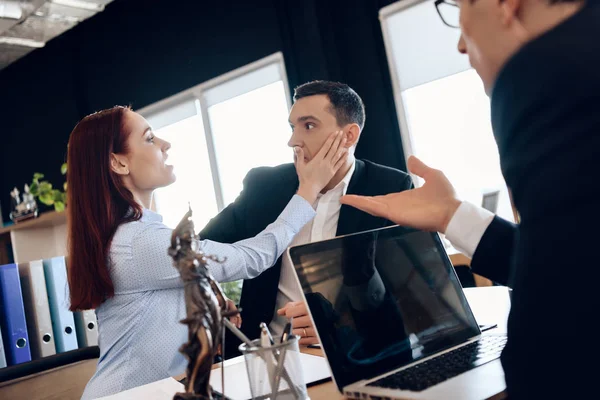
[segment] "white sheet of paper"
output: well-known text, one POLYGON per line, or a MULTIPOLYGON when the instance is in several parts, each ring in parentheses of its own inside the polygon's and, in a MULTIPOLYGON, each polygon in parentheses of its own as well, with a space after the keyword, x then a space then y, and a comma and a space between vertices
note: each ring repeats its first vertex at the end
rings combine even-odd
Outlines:
MULTIPOLYGON (((225 396, 234 400, 247 400, 251 398, 251 394, 244 356, 240 356, 225 361, 225 396)), ((304 379, 307 385, 313 382, 319 381, 331 377, 331 372, 327 360, 323 357, 300 353, 300 357, 304 379)), ((223 393, 221 389, 221 368, 212 370, 210 381, 211 386, 217 391, 223 393)))
POLYGON ((136 400, 140 399, 149 400, 172 400, 175 393, 184 391, 184 386, 173 378, 167 378, 162 380, 127 390, 114 395, 103 397, 95 400, 136 400))
MULTIPOLYGON (((168 378, 162 380, 127 390, 114 395, 103 397, 95 400, 136 400, 140 399, 149 400, 172 400, 175 393, 184 391, 184 386, 173 378, 168 378)), ((225 384, 226 388, 225 395, 234 400, 246 400, 251 398, 251 395, 245 361, 243 356, 239 356, 225 361, 225 384)), ((311 383, 331 377, 331 373, 326 359, 323 357, 300 353, 304 378, 307 385, 311 383)), ((221 382, 221 368, 212 369, 210 383, 214 389, 222 393, 221 382)))

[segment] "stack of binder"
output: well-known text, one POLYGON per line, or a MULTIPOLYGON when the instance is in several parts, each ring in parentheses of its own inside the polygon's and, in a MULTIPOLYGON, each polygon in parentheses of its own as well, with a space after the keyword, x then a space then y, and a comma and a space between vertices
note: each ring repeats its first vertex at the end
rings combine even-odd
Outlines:
POLYGON ((21 279, 22 291, 31 351, 32 359, 36 359, 52 355, 56 353, 56 351, 48 298, 43 262, 39 260, 26 263, 19 264, 18 268, 21 279))
POLYGON ((73 313, 69 309, 69 295, 67 279, 66 266, 64 257, 56 257, 43 260, 43 264, 50 308, 53 329, 55 337, 56 351, 60 353, 76 349, 78 346, 73 313))
POLYGON ((78 346, 81 348, 98 345, 98 332, 96 315, 94 310, 87 310, 85 311, 79 311, 74 313, 74 316, 77 334, 78 346))
POLYGON ((74 313, 69 310, 69 293, 65 257, 55 257, 48 259, 0 266, 0 369, 5 367, 80 348, 98 345, 98 329, 95 310, 88 310, 74 313))
POLYGON ((3 348, 2 330, 0 325, 0 368, 3 368, 7 366, 6 360, 4 346, 3 348))
POLYGON ((6 356, 9 365, 19 364, 24 362, 31 361, 30 347, 20 282, 18 268, 16 264, 9 264, 0 266, 0 293, 3 307, 0 307, 0 323, 6 356))

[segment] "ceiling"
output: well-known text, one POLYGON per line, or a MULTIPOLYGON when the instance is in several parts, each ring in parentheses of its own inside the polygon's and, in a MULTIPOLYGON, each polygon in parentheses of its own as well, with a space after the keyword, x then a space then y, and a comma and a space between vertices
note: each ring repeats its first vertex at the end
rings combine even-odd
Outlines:
POLYGON ((99 12, 103 11, 105 6, 114 0, 0 0, 0 70, 21 58, 30 52, 42 47, 49 41, 99 12))

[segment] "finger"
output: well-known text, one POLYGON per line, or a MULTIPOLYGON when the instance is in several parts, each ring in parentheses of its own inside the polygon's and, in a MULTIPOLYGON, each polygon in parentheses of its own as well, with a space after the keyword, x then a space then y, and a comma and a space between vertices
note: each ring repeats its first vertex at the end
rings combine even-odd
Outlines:
POLYGON ((302 147, 296 146, 294 148, 294 156, 295 154, 294 162, 297 169, 299 166, 303 166, 305 163, 303 151, 302 147))
POLYGON ((331 158, 331 163, 335 165, 343 155, 344 153, 348 151, 349 150, 345 147, 346 139, 347 138, 343 137, 338 148, 335 152, 333 156, 331 158))
POLYGON ((379 200, 375 197, 362 196, 352 195, 347 195, 340 198, 340 203, 348 205, 356 208, 366 212, 372 215, 382 217, 386 217, 389 211, 387 205, 379 200))
POLYGON ((345 138, 344 139, 343 131, 338 131, 334 140, 325 157, 326 160, 330 160, 334 158, 337 153, 338 148, 339 149, 342 142, 345 138))
POLYGON ((315 159, 324 159, 332 145, 337 136, 338 132, 332 132, 328 137, 326 141, 321 148, 317 154, 314 158, 315 159))
POLYGON ((293 329, 292 332, 295 335, 299 336, 303 338, 310 337, 315 337, 316 335, 315 330, 312 328, 309 327, 305 328, 293 329))
POLYGON ((347 159, 349 155, 349 153, 346 148, 346 150, 334 166, 334 170, 336 171, 343 166, 347 159))
POLYGON ((432 172, 435 172, 435 169, 431 168, 418 158, 415 156, 410 156, 407 162, 407 166, 410 172, 426 180, 430 176, 432 172))
POLYGON ((286 312, 288 308, 294 307, 303 304, 305 304, 301 301, 297 301, 293 302, 289 302, 284 305, 285 306, 277 310, 277 314, 280 315, 285 315, 286 312))
POLYGON ((310 337, 306 338, 301 338, 299 341, 299 345, 308 345, 319 344, 318 338, 316 337, 310 337))
POLYGON ((307 316, 308 315, 308 311, 306 306, 303 303, 298 305, 288 307, 285 314, 287 318, 294 318, 298 317, 307 316))
POLYGON ((292 322, 292 328, 306 328, 312 326, 312 324, 308 315, 304 316, 296 317, 295 316, 292 322))
POLYGON ((229 318, 230 322, 234 324, 237 328, 240 328, 241 326, 241 318, 237 317, 239 316, 234 316, 229 318))

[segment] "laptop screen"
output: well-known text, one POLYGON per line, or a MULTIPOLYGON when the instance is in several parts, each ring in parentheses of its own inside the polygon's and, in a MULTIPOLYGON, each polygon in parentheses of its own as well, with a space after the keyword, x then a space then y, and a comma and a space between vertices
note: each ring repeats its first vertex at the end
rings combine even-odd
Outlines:
POLYGON ((340 389, 359 380, 372 378, 462 342, 479 334, 480 330, 469 307, 457 277, 438 235, 396 226, 360 233, 290 248, 290 255, 335 379, 340 389))

